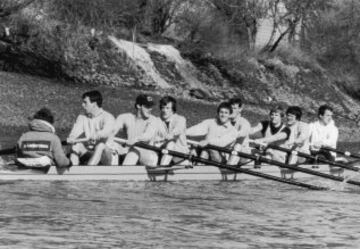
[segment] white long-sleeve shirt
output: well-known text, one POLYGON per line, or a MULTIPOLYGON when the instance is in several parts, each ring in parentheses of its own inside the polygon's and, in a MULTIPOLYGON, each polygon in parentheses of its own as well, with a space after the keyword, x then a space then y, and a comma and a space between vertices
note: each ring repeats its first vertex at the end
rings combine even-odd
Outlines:
POLYGON ((99 113, 96 116, 92 117, 85 115, 79 115, 69 135, 69 139, 75 139, 79 137, 84 134, 86 138, 90 138, 97 137, 101 140, 106 140, 111 134, 114 124, 114 118, 112 114, 101 109, 99 113))
POLYGON ((327 146, 332 148, 336 148, 338 137, 338 133, 339 135, 338 129, 335 125, 333 121, 331 122, 327 125, 326 126, 322 124, 318 121, 317 121, 315 122, 314 122, 309 125, 310 133, 310 146, 327 146))
POLYGON ((234 143, 237 138, 237 132, 236 128, 232 125, 230 121, 224 124, 220 124, 216 119, 207 119, 196 125, 191 127, 186 130, 186 135, 195 137, 196 136, 205 136, 205 137, 209 144, 221 147, 225 147, 230 145, 234 143))

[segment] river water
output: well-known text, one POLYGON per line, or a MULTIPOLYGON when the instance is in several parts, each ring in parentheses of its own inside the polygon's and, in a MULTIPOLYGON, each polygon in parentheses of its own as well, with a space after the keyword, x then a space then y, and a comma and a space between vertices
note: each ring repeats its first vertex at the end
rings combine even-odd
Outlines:
POLYGON ((168 183, 134 182, 51 182, 17 181, 0 183, 0 248, 157 248, 360 248, 360 188, 343 189, 336 183, 332 183, 334 191, 311 191, 264 180, 243 182, 184 182, 168 183))

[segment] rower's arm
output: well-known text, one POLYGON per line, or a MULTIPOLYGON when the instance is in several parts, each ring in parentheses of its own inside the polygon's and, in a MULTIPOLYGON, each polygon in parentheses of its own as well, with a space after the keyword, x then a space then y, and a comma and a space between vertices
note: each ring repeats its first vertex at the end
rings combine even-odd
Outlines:
POLYGON ((153 120, 147 125, 143 134, 136 138, 136 140, 142 142, 146 142, 146 143, 151 141, 155 136, 157 131, 157 125, 158 120, 154 118, 154 120, 153 120))
POLYGON ((186 119, 183 117, 181 117, 176 125, 176 126, 172 132, 172 135, 175 136, 179 136, 185 132, 186 130, 186 119))
POLYGON ((304 123, 300 129, 300 133, 298 137, 295 139, 294 144, 301 146, 302 146, 308 142, 310 138, 310 129, 309 125, 304 123))
POLYGON ((250 135, 252 129, 251 128, 250 124, 248 123, 244 123, 241 127, 241 128, 237 133, 237 138, 244 138, 248 136, 249 136, 249 133, 250 135))
POLYGON ((264 138, 258 139, 256 140, 258 141, 269 144, 271 143, 280 141, 285 140, 288 138, 288 134, 284 131, 282 131, 274 135, 269 136, 264 138))
POLYGON ((111 132, 110 138, 114 138, 120 130, 123 130, 125 126, 125 120, 124 115, 119 115, 115 121, 114 126, 111 132))
POLYGON ((208 139, 207 139, 209 144, 221 147, 226 147, 232 144, 236 141, 237 136, 237 132, 234 128, 234 130, 232 130, 223 135, 219 138, 220 137, 208 137, 208 139))
POLYGON ((198 124, 191 127, 187 129, 186 130, 186 136, 194 137, 197 136, 204 136, 208 133, 209 127, 209 122, 206 120, 198 124))
POLYGON ((324 146, 328 146, 332 148, 336 148, 337 144, 338 136, 339 133, 337 128, 335 126, 334 129, 329 132, 329 134, 325 139, 323 142, 323 143, 324 146))
POLYGON ((68 139, 75 139, 77 138, 84 133, 84 116, 80 115, 79 115, 76 120, 70 133, 68 137, 68 139))
POLYGON ((62 147, 60 139, 57 136, 56 138, 53 142, 53 154, 55 162, 57 167, 66 167, 70 165, 70 161, 66 156, 64 151, 62 147))
POLYGON ((101 130, 98 131, 96 135, 97 135, 97 137, 101 139, 108 138, 112 133, 115 121, 114 117, 112 115, 107 115, 104 121, 104 124, 101 130))
POLYGON ((263 129, 263 126, 261 122, 259 123, 254 127, 251 127, 249 133, 249 135, 253 135, 259 132, 263 129))

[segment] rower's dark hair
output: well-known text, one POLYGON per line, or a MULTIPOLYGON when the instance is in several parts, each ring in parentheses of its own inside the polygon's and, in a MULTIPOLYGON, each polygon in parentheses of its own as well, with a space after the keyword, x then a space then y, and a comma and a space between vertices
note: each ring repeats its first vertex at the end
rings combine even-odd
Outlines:
POLYGON ((220 103, 217 109, 217 113, 219 113, 221 109, 228 109, 231 115, 233 112, 231 106, 232 105, 228 102, 223 102, 221 103, 220 103))
POLYGON ((328 105, 324 104, 326 105, 321 105, 318 110, 318 116, 321 116, 325 114, 326 110, 328 110, 332 112, 334 112, 332 107, 328 105))
POLYGON ((287 115, 290 114, 294 115, 296 118, 296 120, 301 120, 302 115, 302 111, 300 107, 298 106, 291 106, 287 109, 286 113, 287 115))
POLYGON ((38 111, 37 111, 33 117, 33 119, 36 119, 43 120, 51 124, 55 123, 54 122, 54 116, 51 111, 47 108, 43 108, 38 111))
POLYGON ((88 97, 91 103, 96 102, 98 106, 98 107, 102 107, 102 104, 103 100, 102 96, 100 92, 96 90, 91 91, 86 92, 82 95, 82 99, 86 99, 84 98, 88 97))
POLYGON ((161 108, 169 103, 172 103, 172 109, 175 114, 177 110, 177 104, 176 99, 170 96, 166 96, 162 98, 159 103, 160 109, 163 109, 161 108))
POLYGON ((239 107, 242 107, 243 103, 241 98, 231 98, 229 101, 230 105, 237 104, 238 104, 239 107))
POLYGON ((270 115, 273 113, 279 113, 281 117, 284 117, 285 115, 284 107, 280 105, 277 105, 273 107, 270 111, 270 115))
POLYGON ((230 105, 238 104, 240 108, 241 106, 242 108, 243 102, 242 104, 242 99, 240 98, 231 98, 229 101, 230 105))

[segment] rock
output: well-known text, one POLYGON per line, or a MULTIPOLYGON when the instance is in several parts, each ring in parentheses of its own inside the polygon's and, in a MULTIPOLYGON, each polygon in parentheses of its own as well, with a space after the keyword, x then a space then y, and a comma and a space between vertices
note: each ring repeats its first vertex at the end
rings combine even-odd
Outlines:
POLYGON ((207 99, 209 97, 203 90, 199 89, 193 89, 195 88, 189 90, 189 94, 190 96, 195 98, 198 99, 207 99))

